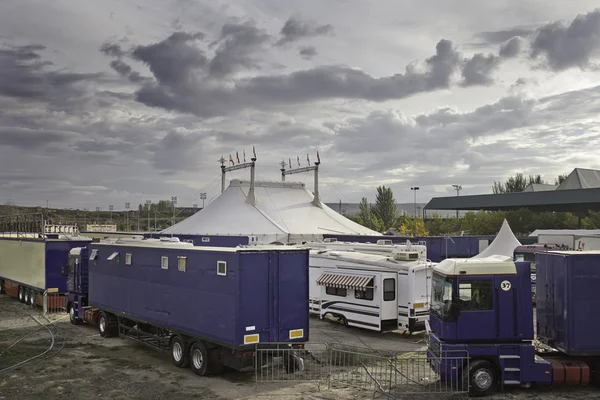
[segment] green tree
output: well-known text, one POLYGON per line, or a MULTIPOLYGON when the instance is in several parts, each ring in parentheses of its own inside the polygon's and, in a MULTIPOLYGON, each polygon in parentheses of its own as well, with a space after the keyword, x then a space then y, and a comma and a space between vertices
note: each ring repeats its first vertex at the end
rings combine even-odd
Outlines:
POLYGON ((492 189, 494 194, 500 194, 516 192, 522 192, 525 188, 531 184, 536 183, 540 184, 544 183, 540 175, 531 175, 526 179, 522 173, 518 173, 514 176, 510 176, 504 183, 494 181, 492 189))
POLYGON ((555 185, 560 185, 568 176, 568 174, 560 174, 555 180, 555 185))
POLYGON ((377 189, 376 202, 372 212, 383 222, 384 230, 394 227, 398 218, 398 214, 397 205, 392 192, 391 188, 387 188, 384 186, 379 186, 377 189))

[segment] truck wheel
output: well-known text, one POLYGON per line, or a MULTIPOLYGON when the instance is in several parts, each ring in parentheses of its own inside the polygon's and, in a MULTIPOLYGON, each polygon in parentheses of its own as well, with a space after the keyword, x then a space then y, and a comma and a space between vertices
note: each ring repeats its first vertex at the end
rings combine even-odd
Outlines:
POLYGON ((191 347, 190 354, 190 366, 194 373, 198 375, 203 376, 207 374, 208 368, 207 369, 208 355, 207 350, 201 341, 195 341, 191 347))
POLYGON ((22 303, 24 303, 25 299, 24 298, 24 288, 21 286, 19 286, 18 291, 18 300, 22 303))
POLYGON ((98 320, 98 326, 101 337, 109 337, 111 336, 109 332, 109 321, 107 316, 105 312, 101 310, 98 320))
POLYGON ((78 325, 82 322, 81 321, 80 319, 76 317, 74 307, 72 304, 69 311, 70 322, 74 325, 78 325))
POLYGON ((475 360, 471 362, 467 376, 469 381, 463 381, 463 385, 468 385, 469 395, 473 397, 482 397, 490 395, 496 391, 498 384, 498 374, 496 368, 491 362, 484 360, 475 360))
POLYGON ((171 350, 172 360, 174 365, 180 368, 186 368, 189 364, 189 354, 186 350, 185 342, 179 334, 173 337, 171 344, 171 350))

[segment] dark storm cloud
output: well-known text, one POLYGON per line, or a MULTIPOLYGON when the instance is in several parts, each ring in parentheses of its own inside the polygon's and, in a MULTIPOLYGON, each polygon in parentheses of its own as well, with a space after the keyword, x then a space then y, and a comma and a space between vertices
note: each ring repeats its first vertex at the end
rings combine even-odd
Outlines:
POLYGON ((143 46, 138 46, 133 49, 131 53, 133 58, 147 65, 159 83, 163 85, 175 88, 181 88, 194 83, 193 76, 195 70, 205 67, 208 61, 203 51, 193 45, 194 41, 202 39, 205 36, 201 33, 176 32, 164 40, 154 44, 143 46))
POLYGON ((268 42, 272 37, 263 30, 259 29, 251 20, 243 23, 227 23, 222 27, 220 37, 215 43, 219 45, 208 65, 208 70, 210 75, 217 78, 225 77, 242 68, 247 69, 260 69, 259 64, 253 55, 260 49, 262 45, 268 42))
POLYGON ((524 41, 520 36, 516 36, 512 38, 501 44, 499 51, 499 56, 505 58, 511 58, 515 57, 520 53, 523 46, 524 41))
POLYGON ((302 58, 307 59, 311 59, 315 56, 317 55, 317 51, 315 47, 313 46, 304 46, 299 48, 299 54, 302 58))
POLYGON ((501 62, 501 58, 492 54, 484 55, 479 53, 467 60, 462 69, 462 74, 463 80, 462 85, 466 86, 481 85, 489 85, 493 83, 491 75, 499 66, 501 62))
POLYGON ((333 33, 333 28, 331 24, 320 25, 310 22, 302 20, 296 17, 290 17, 285 23, 280 32, 281 39, 275 44, 279 46, 305 38, 310 37, 326 35, 333 33))
POLYGON ((483 40, 488 44, 500 44, 505 42, 516 36, 524 37, 528 36, 533 33, 536 29, 521 27, 516 27, 509 29, 505 30, 493 31, 480 32, 475 36, 483 40))
POLYGON ((132 71, 132 67, 127 64, 121 60, 112 60, 110 64, 111 68, 113 68, 119 75, 124 76, 128 76, 132 71))
POLYGON ((40 53, 46 47, 39 45, 21 46, 6 47, 0 49, 0 97, 4 96, 22 101, 39 101, 46 102, 52 109, 68 111, 79 109, 84 106, 83 101, 91 92, 90 85, 110 81, 100 73, 80 73, 51 70, 52 62, 42 60, 40 53))
POLYGON ((531 58, 543 58, 549 68, 555 71, 560 71, 572 67, 579 67, 583 69, 590 67, 592 58, 600 54, 600 8, 585 14, 580 14, 567 26, 561 21, 552 22, 541 27, 535 33, 531 46, 531 58))
POLYGON ((120 45, 116 43, 104 42, 100 47, 100 51, 107 55, 114 57, 122 57, 124 56, 128 53, 122 49, 120 45))
MULTIPOLYGON (((231 113, 244 108, 257 108, 336 98, 365 99, 375 101, 381 101, 404 98, 414 94, 449 87, 452 75, 459 69, 463 61, 450 40, 441 40, 436 47, 436 54, 425 60, 425 70, 418 70, 415 65, 409 65, 404 74, 399 73, 391 76, 376 78, 364 72, 343 66, 322 66, 280 75, 264 75, 239 80, 231 87, 208 85, 195 75, 190 84, 176 86, 163 84, 170 82, 159 75, 157 85, 146 85, 136 93, 137 99, 146 105, 185 112, 190 112, 203 117, 209 117, 231 113)), ((183 69, 191 74, 192 69, 184 65, 183 69)))
POLYGON ((0 146, 6 146, 13 147, 25 150, 29 150, 38 148, 42 148, 52 144, 65 144, 79 136, 79 134, 72 132, 52 130, 38 130, 19 127, 10 127, 0 126, 0 146))

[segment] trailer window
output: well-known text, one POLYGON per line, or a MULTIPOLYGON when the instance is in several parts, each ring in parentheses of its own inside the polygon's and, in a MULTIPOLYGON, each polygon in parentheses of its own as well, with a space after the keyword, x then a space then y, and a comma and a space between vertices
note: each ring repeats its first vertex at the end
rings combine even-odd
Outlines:
POLYGON ((338 288, 327 286, 326 287, 326 294, 335 296, 346 297, 347 295, 347 289, 343 288, 338 288))
POLYGON ((119 254, 118 252, 114 252, 106 259, 109 261, 113 261, 113 263, 118 264, 120 263, 120 259, 119 254))
POLYGON ((185 272, 186 270, 186 258, 188 257, 182 256, 178 256, 178 270, 182 272, 185 272))
POLYGON ((217 275, 224 276, 226 276, 227 270, 225 261, 218 261, 217 264, 217 275))
POLYGON ((373 279, 371 279, 364 290, 354 290, 355 298, 358 299, 369 300, 373 300, 374 298, 374 283, 373 279))
POLYGON ((389 279, 384 279, 383 284, 383 300, 386 301, 392 301, 396 299, 395 279, 393 278, 387 278, 389 279))
POLYGON ((126 253, 126 257, 125 262, 126 265, 131 265, 132 263, 132 253, 126 253))
POLYGON ((467 280, 465 281, 460 281, 459 285, 460 311, 476 311, 493 310, 493 298, 492 280, 467 280))
POLYGON ((164 269, 168 269, 169 259, 169 257, 167 256, 162 256, 161 259, 161 268, 164 269))

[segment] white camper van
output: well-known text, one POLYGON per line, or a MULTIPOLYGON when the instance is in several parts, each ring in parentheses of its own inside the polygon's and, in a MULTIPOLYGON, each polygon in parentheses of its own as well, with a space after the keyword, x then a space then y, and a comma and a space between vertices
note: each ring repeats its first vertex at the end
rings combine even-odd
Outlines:
POLYGON ((393 254, 370 254, 349 250, 333 250, 324 248, 310 250, 310 311, 322 318, 328 315, 339 318, 345 325, 378 331, 397 330, 412 332, 422 330, 429 315, 429 291, 432 270, 434 264, 419 257, 419 252, 397 251, 393 254))

